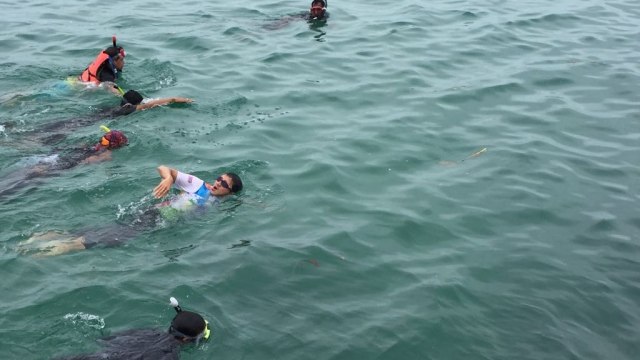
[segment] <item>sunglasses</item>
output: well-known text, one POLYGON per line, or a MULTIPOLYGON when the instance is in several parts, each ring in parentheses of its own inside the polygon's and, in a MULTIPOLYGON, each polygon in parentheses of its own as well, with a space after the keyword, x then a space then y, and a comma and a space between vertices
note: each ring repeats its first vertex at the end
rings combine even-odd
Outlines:
POLYGON ((219 176, 216 180, 216 181, 220 182, 220 183, 222 187, 228 190, 230 190, 230 187, 228 183, 221 177, 223 176, 219 176))

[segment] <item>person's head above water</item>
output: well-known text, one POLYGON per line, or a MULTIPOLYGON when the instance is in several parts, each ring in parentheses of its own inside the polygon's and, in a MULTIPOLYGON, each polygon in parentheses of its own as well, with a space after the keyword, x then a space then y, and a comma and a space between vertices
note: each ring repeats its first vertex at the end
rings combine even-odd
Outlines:
POLYGON ((203 317, 196 313, 182 310, 174 296, 169 299, 172 306, 173 306, 177 313, 173 319, 169 328, 168 332, 177 339, 183 342, 198 342, 202 339, 207 340, 210 335, 210 330, 207 322, 203 317))
POLYGON ((134 90, 129 90, 122 96, 123 98, 121 102, 121 106, 128 104, 136 105, 140 104, 143 100, 143 96, 138 92, 134 90))
POLYGON ((327 1, 325 0, 312 0, 310 10, 310 16, 314 19, 321 19, 325 16, 327 5, 327 1))
POLYGON ((121 131, 115 130, 110 130, 104 126, 100 127, 106 132, 101 138, 99 142, 94 146, 95 151, 96 150, 106 149, 111 150, 119 148, 128 144, 128 140, 126 136, 121 131))
POLYGON ((113 36, 112 41, 113 45, 101 51, 97 56, 81 74, 78 78, 84 82, 92 82, 97 84, 105 81, 114 82, 119 77, 119 73, 124 69, 124 59, 126 55, 125 49, 117 45, 115 36, 113 36))
POLYGON ((205 183, 205 185, 210 192, 215 196, 223 196, 236 193, 242 190, 243 184, 239 176, 234 173, 230 172, 228 173, 224 173, 217 178, 213 184, 205 183))
POLYGON ((209 194, 218 198, 239 192, 243 189, 243 182, 237 174, 230 172, 223 173, 212 182, 208 182, 193 175, 181 172, 173 168, 170 168, 164 165, 159 165, 157 170, 162 179, 158 185, 153 189, 153 195, 157 198, 161 198, 168 194, 171 188, 174 187, 183 192, 197 195, 202 198, 207 198, 209 194))
POLYGON ((124 61, 126 54, 126 52, 123 47, 117 46, 116 41, 116 37, 113 35, 112 40, 113 45, 105 49, 104 52, 109 55, 115 67, 118 71, 122 71, 124 66, 124 61))

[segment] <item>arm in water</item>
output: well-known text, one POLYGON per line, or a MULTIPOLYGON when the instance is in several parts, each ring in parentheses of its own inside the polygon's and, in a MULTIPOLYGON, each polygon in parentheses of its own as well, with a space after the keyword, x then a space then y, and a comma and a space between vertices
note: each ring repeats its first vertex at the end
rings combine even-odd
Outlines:
POLYGON ((136 111, 144 110, 155 107, 175 103, 192 103, 193 101, 192 99, 181 97, 172 97, 168 98, 164 98, 152 100, 145 103, 136 105, 136 111))

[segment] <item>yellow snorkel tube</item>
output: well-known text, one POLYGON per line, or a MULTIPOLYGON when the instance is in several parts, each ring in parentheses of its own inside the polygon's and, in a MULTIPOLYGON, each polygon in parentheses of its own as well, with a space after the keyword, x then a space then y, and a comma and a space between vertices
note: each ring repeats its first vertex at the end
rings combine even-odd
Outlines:
POLYGON ((206 324, 204 332, 203 337, 204 340, 208 340, 210 336, 211 331, 209 327, 209 323, 205 318, 205 324, 206 324))

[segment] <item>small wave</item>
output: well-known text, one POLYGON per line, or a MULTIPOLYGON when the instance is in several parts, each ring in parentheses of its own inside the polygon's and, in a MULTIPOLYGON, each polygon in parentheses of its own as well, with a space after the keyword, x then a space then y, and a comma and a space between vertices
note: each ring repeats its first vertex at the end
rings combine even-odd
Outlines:
POLYGON ((104 319, 96 315, 81 312, 70 314, 66 314, 63 319, 70 321, 74 325, 86 326, 92 328, 99 330, 105 328, 105 323, 104 319))

